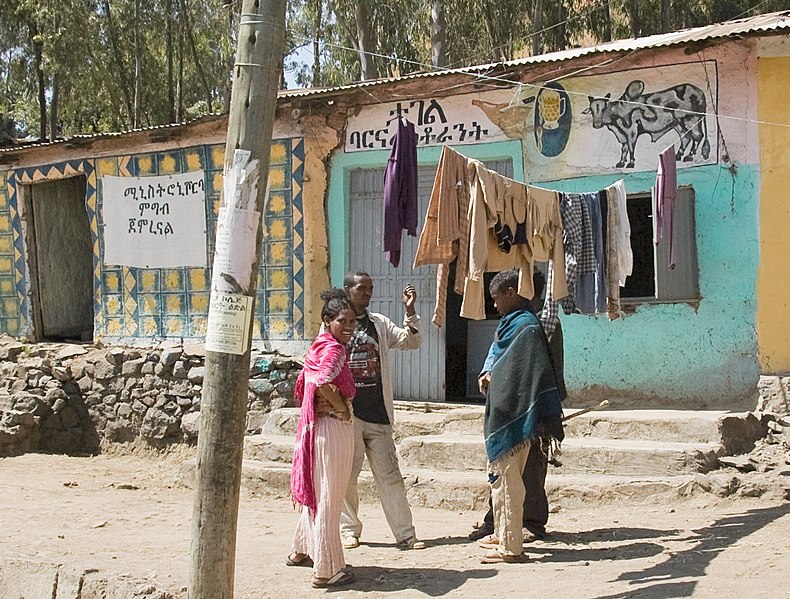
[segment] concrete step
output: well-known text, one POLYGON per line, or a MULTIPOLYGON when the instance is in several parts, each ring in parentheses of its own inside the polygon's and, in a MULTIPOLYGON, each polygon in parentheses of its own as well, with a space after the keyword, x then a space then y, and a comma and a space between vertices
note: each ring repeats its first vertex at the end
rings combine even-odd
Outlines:
MULTIPOLYGON (((563 473, 589 473, 644 476, 688 474, 709 471, 717 467, 717 457, 723 453, 722 445, 715 443, 687 443, 634 440, 579 438, 566 438, 562 445, 562 453, 560 459, 563 473)), ((406 468, 431 468, 441 471, 484 471, 486 467, 486 456, 482 437, 453 433, 404 438, 399 447, 402 462, 406 468)))
MULTIPOLYGON (((546 482, 546 491, 553 509, 562 509, 593 501, 601 505, 621 502, 640 503, 662 502, 668 504, 698 496, 713 495, 719 497, 733 496, 758 497, 780 500, 788 491, 776 482, 776 478, 764 479, 722 472, 706 474, 667 476, 632 476, 556 474, 557 470, 550 467, 546 482)), ((484 472, 440 472, 422 469, 404 470, 404 480, 410 505, 461 511, 466 510, 480 511, 480 520, 488 506, 489 486, 484 472)), ((242 471, 242 487, 249 492, 260 496, 284 498, 289 496, 290 466, 279 462, 249 460, 244 459, 242 471)), ((379 500, 371 474, 363 471, 359 479, 360 500, 367 504, 376 504, 379 500)), ((188 487, 194 488, 195 461, 182 463, 179 479, 188 487)))
MULTIPOLYGON (((610 410, 592 412, 568 419, 566 425, 566 437, 646 440, 686 443, 721 443, 727 455, 749 451, 754 440, 766 434, 764 424, 752 414, 716 411, 662 410, 610 410)), ((482 436, 484 412, 483 406, 454 406, 443 404, 417 404, 406 410, 407 402, 398 402, 393 433, 397 443, 407 437, 448 433, 482 436)), ((294 437, 299 413, 298 408, 282 408, 273 411, 262 425, 262 433, 294 437)), ((566 417, 579 410, 566 409, 566 417)))

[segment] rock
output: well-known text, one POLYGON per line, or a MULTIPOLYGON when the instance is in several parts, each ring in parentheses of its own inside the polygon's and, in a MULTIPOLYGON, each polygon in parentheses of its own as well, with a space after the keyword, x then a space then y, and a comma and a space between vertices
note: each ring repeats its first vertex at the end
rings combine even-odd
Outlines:
POLYGON ((155 365, 152 361, 147 361, 142 365, 141 369, 141 373, 144 375, 149 375, 154 374, 155 370, 155 365))
POLYGON ((183 410, 191 408, 192 404, 192 397, 177 397, 176 400, 177 405, 183 410))
POLYGON ((192 412, 182 416, 181 421, 181 430, 186 441, 192 441, 196 439, 198 435, 200 426, 200 412, 192 412))
POLYGON ((131 359, 133 360, 124 361, 122 367, 122 372, 123 376, 132 377, 140 375, 145 361, 143 358, 131 359))
POLYGON ((204 344, 200 343, 193 343, 189 344, 186 344, 183 349, 183 355, 189 357, 193 357, 204 358, 206 354, 204 344))
POLYGON ((131 404, 125 403, 118 404, 116 412, 119 417, 124 418, 129 418, 132 413, 132 409, 131 404))
POLYGON ((117 371, 116 366, 106 361, 102 360, 96 363, 94 367, 94 378, 100 380, 104 380, 109 379, 116 375, 117 371))
POLYGON ((161 363, 157 363, 154 368, 154 372, 156 376, 161 376, 166 373, 168 369, 165 365, 161 363))
POLYGON ((71 373, 72 378, 77 379, 81 378, 85 373, 85 364, 73 364, 69 366, 71 373))
POLYGON ((80 391, 84 393, 92 389, 93 381, 89 376, 85 375, 77 381, 80 391))
POLYGON ((162 409, 169 414, 173 415, 180 414, 181 410, 177 402, 175 401, 168 401, 162 409))
POLYGON ((140 431, 141 436, 152 439, 164 439, 178 433, 180 429, 177 419, 173 416, 155 408, 149 408, 144 416, 140 431))
POLYGON ((66 406, 59 413, 64 429, 71 429, 77 427, 80 423, 79 417, 75 409, 70 406, 66 406))
POLYGON ((131 407, 133 411, 141 414, 146 413, 150 409, 154 408, 150 408, 139 400, 133 400, 131 407))
POLYGON ((67 405, 65 400, 62 398, 57 398, 53 403, 52 408, 51 408, 53 412, 60 412, 67 405))
POLYGON ((15 361, 19 355, 23 353, 25 349, 25 345, 13 339, 9 339, 0 343, 0 360, 15 361))
POLYGON ((104 397, 103 402, 106 405, 115 405, 118 401, 118 396, 114 394, 109 394, 104 397))
POLYGON ((246 420, 246 434, 259 434, 263 427, 269 416, 269 413, 261 410, 248 410, 246 420))
POLYGON ((173 366, 173 375, 175 378, 186 379, 188 374, 188 370, 184 361, 178 359, 173 366))
POLYGON ((273 365, 276 369, 284 370, 288 370, 293 367, 293 360, 289 357, 279 356, 275 356, 272 361, 273 365))
POLYGON ((172 366, 178 361, 182 354, 182 350, 179 348, 166 348, 165 350, 164 348, 160 357, 160 362, 163 366, 168 367, 172 366))
POLYGON ((56 360, 61 361, 70 358, 87 354, 88 352, 85 348, 79 345, 66 345, 60 350, 56 356, 56 360))
POLYGON ((756 465, 748 455, 738 455, 736 456, 724 456, 717 458, 720 464, 725 467, 731 467, 743 472, 750 472, 756 470, 756 465))
POLYGON ((287 376, 287 370, 272 370, 269 375, 269 380, 273 383, 281 381, 286 380, 287 376))
POLYGON ((53 380, 51 376, 45 374, 40 377, 39 378, 36 386, 44 388, 53 380))
POLYGON ((123 363, 124 357, 124 350, 121 348, 112 348, 106 352, 105 356, 105 360, 111 364, 115 366, 119 366, 123 363))
POLYGON ((42 416, 47 414, 51 411, 44 399, 35 395, 22 393, 14 396, 14 409, 23 412, 28 412, 37 416, 42 416))
POLYGON ((251 379, 249 382, 249 387, 256 395, 261 396, 268 396, 272 393, 274 389, 274 385, 270 381, 266 379, 251 379))
POLYGON ((758 410, 766 412, 785 413, 790 412, 790 377, 783 377, 772 375, 762 375, 758 383, 759 398, 758 405, 758 410))
POLYGON ((67 395, 65 391, 61 388, 52 388, 47 391, 45 398, 47 402, 51 405, 58 399, 66 399, 67 395))
POLYGON ((273 366, 273 358, 269 356, 261 356, 254 364, 254 368, 260 373, 266 373, 272 370, 273 366))
POLYGON ((195 366, 190 369, 188 373, 188 377, 189 381, 195 384, 202 384, 204 378, 205 368, 202 366, 195 366))
POLYGON ((291 383, 287 381, 280 381, 275 387, 275 389, 280 396, 284 396, 286 397, 291 395, 293 390, 291 383))
POLYGON ((61 382, 65 382, 71 380, 72 377, 70 368, 67 366, 65 367, 57 366, 52 368, 52 373, 54 378, 61 382))

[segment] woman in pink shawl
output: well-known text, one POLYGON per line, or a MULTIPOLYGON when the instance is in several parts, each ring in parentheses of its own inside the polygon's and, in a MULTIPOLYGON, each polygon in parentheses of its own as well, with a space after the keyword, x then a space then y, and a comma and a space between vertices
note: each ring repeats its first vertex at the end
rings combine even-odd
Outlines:
POLYGON ((339 529, 341 507, 351 472, 354 442, 354 432, 350 402, 355 394, 354 380, 346 364, 346 345, 350 340, 356 325, 356 315, 343 289, 332 289, 321 294, 324 304, 321 314, 325 331, 318 335, 307 353, 304 366, 295 384, 294 397, 301 406, 295 445, 291 481, 291 492, 294 503, 303 507, 294 538, 292 552, 286 560, 287 566, 313 566, 312 586, 319 588, 348 584, 354 580, 354 574, 343 569, 346 567, 339 529), (321 397, 330 405, 329 410, 316 411, 316 404, 321 397))

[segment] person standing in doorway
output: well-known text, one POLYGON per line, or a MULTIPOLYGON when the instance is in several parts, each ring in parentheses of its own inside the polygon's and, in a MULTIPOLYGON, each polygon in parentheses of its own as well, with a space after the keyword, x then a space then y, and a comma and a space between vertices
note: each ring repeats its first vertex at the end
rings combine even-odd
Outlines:
POLYGON ((344 287, 356 314, 356 330, 348 346, 348 365, 353 375, 356 387, 354 432, 355 436, 352 471, 341 514, 341 534, 344 549, 358 548, 363 525, 358 515, 359 503, 357 481, 365 455, 368 460, 385 516, 400 549, 420 549, 425 547, 425 543, 417 539, 394 444, 392 425, 394 408, 389 350, 413 350, 420 347, 419 317, 415 312, 416 291, 411 284, 403 289, 403 302, 406 312, 402 329, 384 315, 367 311, 373 292, 373 280, 367 272, 351 272, 344 279, 344 287))

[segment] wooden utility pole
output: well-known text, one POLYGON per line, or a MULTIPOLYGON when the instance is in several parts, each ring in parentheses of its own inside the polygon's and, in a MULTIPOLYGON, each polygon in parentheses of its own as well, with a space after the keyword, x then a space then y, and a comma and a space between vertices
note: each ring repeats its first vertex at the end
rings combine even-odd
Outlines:
POLYGON ((204 385, 202 394, 195 495, 193 514, 188 595, 189 599, 232 599, 234 591, 235 552, 243 444, 250 363, 250 344, 262 231, 260 221, 267 191, 270 149, 285 37, 285 0, 243 0, 233 81, 225 159, 223 198, 218 220, 207 335, 204 385))

